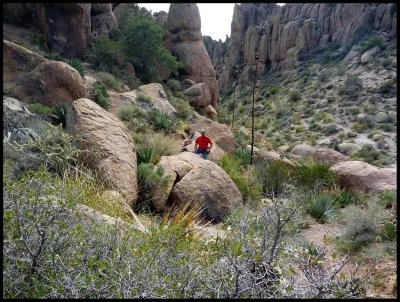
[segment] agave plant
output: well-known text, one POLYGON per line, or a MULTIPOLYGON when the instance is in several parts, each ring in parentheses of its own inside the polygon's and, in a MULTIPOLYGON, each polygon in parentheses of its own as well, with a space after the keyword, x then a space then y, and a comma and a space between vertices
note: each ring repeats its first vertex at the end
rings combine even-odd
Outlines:
POLYGON ((324 222, 335 213, 335 208, 333 204, 333 197, 329 194, 323 193, 312 198, 309 201, 307 209, 308 213, 317 220, 323 223, 324 222))
POLYGON ((52 115, 51 115, 56 123, 59 124, 61 123, 64 128, 66 125, 66 117, 70 107, 69 108, 69 104, 63 104, 61 105, 56 105, 52 110, 52 115))
POLYGON ((84 77, 85 73, 85 71, 84 67, 79 59, 73 58, 68 61, 68 64, 77 70, 81 76, 82 77, 84 77))

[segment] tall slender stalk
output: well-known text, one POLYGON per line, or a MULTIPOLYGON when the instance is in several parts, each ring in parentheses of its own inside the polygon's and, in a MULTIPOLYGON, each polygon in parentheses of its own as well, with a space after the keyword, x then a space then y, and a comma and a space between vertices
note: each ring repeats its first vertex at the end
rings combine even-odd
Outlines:
POLYGON ((233 130, 234 122, 235 105, 235 92, 237 84, 235 81, 234 87, 234 91, 233 104, 232 115, 231 130, 233 130))

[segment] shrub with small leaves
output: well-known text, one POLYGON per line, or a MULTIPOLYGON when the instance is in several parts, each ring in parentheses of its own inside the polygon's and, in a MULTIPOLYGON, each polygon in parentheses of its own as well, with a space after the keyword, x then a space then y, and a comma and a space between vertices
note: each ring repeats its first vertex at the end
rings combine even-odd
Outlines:
POLYGON ((180 91, 182 90, 182 86, 180 82, 178 80, 174 79, 168 79, 166 83, 166 84, 172 91, 177 92, 175 91, 180 91))
POLYGON ((48 115, 48 116, 52 115, 52 108, 49 107, 45 105, 38 103, 33 103, 28 105, 28 108, 31 112, 42 115, 48 115))
POLYGON ((139 93, 137 97, 137 101, 147 103, 147 104, 151 103, 151 97, 142 93, 139 93))
POLYGON ((300 100, 301 99, 301 95, 300 91, 295 89, 296 90, 291 90, 289 94, 288 101, 291 102, 296 102, 300 100))

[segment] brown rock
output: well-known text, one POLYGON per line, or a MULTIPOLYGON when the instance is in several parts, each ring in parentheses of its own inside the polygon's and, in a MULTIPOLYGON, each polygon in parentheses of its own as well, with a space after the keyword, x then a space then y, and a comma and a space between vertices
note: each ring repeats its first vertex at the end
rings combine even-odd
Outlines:
POLYGON ((163 88, 161 84, 156 83, 152 83, 147 85, 143 85, 137 88, 137 96, 141 93, 149 97, 150 97, 150 107, 171 115, 176 116, 178 115, 174 107, 170 104, 163 88))
POLYGON ((217 112, 213 106, 209 105, 204 108, 204 111, 207 117, 210 118, 210 119, 215 121, 218 115, 217 112))
POLYGON ((211 97, 209 88, 207 84, 205 83, 198 83, 187 89, 183 91, 183 94, 186 98, 191 106, 203 108, 211 104, 211 97))
POLYGON ((33 52, 21 46, 3 39, 3 81, 8 82, 13 82, 21 75, 29 72, 42 63, 48 61, 40 55, 33 52))
POLYGON ((344 155, 339 152, 329 148, 317 148, 313 154, 313 158, 318 161, 331 165, 346 161, 350 160, 349 159, 348 157, 344 155))
POLYGON ((84 90, 83 81, 78 71, 73 68, 69 65, 63 62, 57 61, 48 61, 46 60, 31 71, 25 74, 23 74, 16 80, 16 93, 19 99, 29 102, 38 102, 50 106, 61 104, 65 102, 71 102, 84 96, 84 90))
POLYGON ((349 189, 349 190, 368 193, 371 192, 380 192, 391 189, 396 189, 396 170, 391 168, 379 168, 364 162, 358 161, 347 161, 336 164, 329 169, 340 176, 340 185, 349 189))
POLYGON ((116 18, 113 13, 111 3, 91 3, 91 28, 92 36, 93 40, 95 40, 104 34, 109 35, 110 32, 118 27, 116 18))
POLYGON ((66 127, 69 132, 72 133, 80 144, 82 149, 92 150, 94 153, 91 157, 87 159, 90 167, 96 171, 103 177, 117 190, 122 194, 132 208, 136 202, 138 189, 136 172, 137 168, 135 143, 126 128, 118 118, 89 99, 79 99, 73 102, 67 117, 66 127))
POLYGON ((219 90, 214 69, 209 56, 202 41, 200 16, 198 8, 195 3, 172 3, 169 10, 167 26, 169 34, 166 44, 174 55, 184 64, 185 73, 188 78, 198 83, 203 82, 208 84, 211 96, 211 105, 215 107, 219 100, 219 90))
MULTIPOLYGON (((243 199, 239 190, 223 169, 211 161, 203 160, 201 166, 194 166, 174 187, 171 194, 172 200, 179 205, 183 205, 190 201, 196 204, 201 204, 204 208, 204 214, 207 218, 217 222, 224 218, 228 214, 236 207, 243 203, 243 199)), ((193 159, 194 161, 198 161, 198 156, 192 153, 186 152, 186 157, 189 162, 193 159)))
POLYGON ((300 145, 297 145, 291 150, 291 154, 294 155, 299 156, 303 158, 305 158, 309 157, 313 155, 315 151, 315 148, 307 144, 298 144, 300 145))

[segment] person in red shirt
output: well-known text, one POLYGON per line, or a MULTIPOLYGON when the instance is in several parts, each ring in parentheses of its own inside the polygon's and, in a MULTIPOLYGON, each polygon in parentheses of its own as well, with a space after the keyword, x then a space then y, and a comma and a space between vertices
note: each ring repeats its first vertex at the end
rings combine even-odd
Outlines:
POLYGON ((201 129, 201 136, 198 137, 195 142, 195 151, 193 151, 197 154, 202 154, 203 159, 207 159, 208 156, 210 152, 211 148, 213 144, 210 138, 205 135, 205 129, 201 129))

